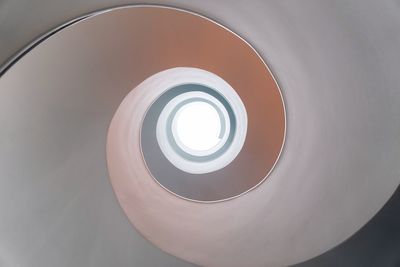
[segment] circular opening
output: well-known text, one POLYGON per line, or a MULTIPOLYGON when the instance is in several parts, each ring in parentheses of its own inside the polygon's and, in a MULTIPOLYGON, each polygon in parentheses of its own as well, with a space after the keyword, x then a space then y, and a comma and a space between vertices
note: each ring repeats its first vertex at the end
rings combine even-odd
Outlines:
POLYGON ((173 131, 175 140, 180 144, 191 150, 204 151, 210 150, 221 142, 223 136, 222 127, 222 119, 215 107, 206 102, 200 101, 196 101, 187 104, 180 108, 176 114, 172 125, 175 131, 173 131))
POLYGON ((221 84, 217 84, 214 90, 207 86, 193 83, 181 84, 170 88, 152 105, 153 115, 155 119, 156 127, 155 131, 157 144, 164 156, 177 168, 187 173, 198 174, 210 173, 223 168, 233 161, 243 146, 247 128, 247 120, 245 108, 238 96, 232 93, 233 89, 222 80, 218 80, 221 84), (220 88, 225 88, 224 95, 216 90, 220 88), (238 127, 237 120, 238 113, 240 117, 240 127, 238 127))
POLYGON ((143 92, 150 89, 155 92, 142 121, 140 135, 142 155, 147 168, 155 180, 164 188, 170 192, 186 199, 198 201, 220 201, 241 195, 262 182, 272 169, 280 153, 284 138, 285 123, 282 99, 277 87, 265 85, 268 90, 259 90, 256 95, 242 87, 241 96, 222 78, 212 73, 199 69, 182 67, 166 70, 154 75, 143 82, 143 92), (248 113, 253 119, 248 124, 248 113), (252 107, 248 112, 246 106, 252 107))
POLYGON ((157 126, 157 140, 163 152, 169 160, 179 165, 178 161, 203 162, 209 162, 223 155, 231 144, 235 134, 235 118, 233 113, 229 112, 231 108, 228 102, 219 95, 219 99, 211 94, 217 95, 214 90, 199 86, 207 91, 190 90, 193 85, 183 85, 177 90, 183 89, 184 91, 173 96, 165 105, 161 113, 158 117, 157 126))

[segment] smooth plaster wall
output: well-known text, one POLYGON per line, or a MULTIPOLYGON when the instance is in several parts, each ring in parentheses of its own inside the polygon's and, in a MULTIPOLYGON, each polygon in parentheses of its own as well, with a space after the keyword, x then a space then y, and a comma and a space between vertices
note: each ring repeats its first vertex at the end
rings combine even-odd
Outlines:
MULTIPOLYGON (((247 39, 257 48, 263 40, 258 36, 266 34, 271 36, 271 49, 277 40, 287 40, 288 46, 281 51, 267 50, 260 51, 279 78, 290 74, 290 67, 278 64, 280 57, 287 57, 304 54, 303 64, 316 64, 315 75, 321 75, 318 71, 318 64, 324 64, 321 58, 330 58, 316 54, 312 62, 306 57, 314 47, 325 46, 324 52, 336 55, 336 42, 349 42, 359 49, 349 52, 360 53, 357 58, 363 58, 369 72, 361 72, 348 67, 348 80, 354 75, 359 79, 365 79, 375 71, 384 70, 389 85, 399 85, 400 54, 397 49, 400 45, 400 1, 314 1, 286 1, 146 1, 146 3, 155 3, 175 6, 188 9, 205 15, 229 27, 247 39), (325 36, 326 31, 334 34, 325 36), (293 36, 284 36, 290 32, 293 36), (318 42, 319 38, 325 42, 318 42), (290 52, 283 55, 283 51, 290 52)), ((25 1, 3 0, 0 4, 0 62, 3 63, 15 53, 37 37, 54 27, 83 14, 117 5, 136 3, 136 1, 83 1, 75 0, 65 1, 35 0, 25 1)), ((395 266, 400 264, 399 193, 397 192, 388 206, 363 229, 348 241, 324 255, 303 264, 302 266, 395 266)), ((120 238, 125 238, 128 234, 132 247, 131 262, 118 262, 118 255, 101 255, 111 264, 135 266, 191 266, 165 254, 150 245, 133 230, 127 221, 114 222, 108 217, 108 223, 117 223, 120 238)), ((111 208, 115 216, 123 216, 110 190, 105 183, 99 186, 96 196, 104 209, 111 208)), ((63 262, 64 266, 85 262, 87 256, 71 250, 63 256, 78 257, 74 260, 63 262)), ((377 90, 385 88, 386 84, 384 79, 376 81, 377 90)), ((350 54, 341 58, 329 57, 339 63, 346 63, 345 58, 351 58, 350 54)), ((38 267, 45 259, 35 259, 38 267)), ((0 254, 0 261, 7 256, 0 254)), ((54 262, 60 259, 54 254, 54 262)), ((119 239, 117 235, 109 238, 119 239)), ((97 256, 95 248, 92 255, 97 256)), ((73 216, 85 216, 78 213, 73 216)), ((343 78, 342 73, 337 79, 343 78)), ((283 83, 290 81, 282 79, 283 83)), ((126 250, 120 253, 130 253, 126 250)))

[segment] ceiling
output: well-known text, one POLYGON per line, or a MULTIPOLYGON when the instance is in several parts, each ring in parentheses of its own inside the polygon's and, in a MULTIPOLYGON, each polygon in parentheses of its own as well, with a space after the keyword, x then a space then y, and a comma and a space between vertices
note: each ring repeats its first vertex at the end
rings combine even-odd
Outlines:
MULTIPOLYGON (((395 99, 399 99, 400 78, 398 72, 400 65, 400 54, 397 50, 400 45, 400 1, 358 1, 340 2, 309 0, 300 2, 286 1, 183 1, 146 1, 145 3, 168 5, 186 9, 202 14, 230 28, 249 41, 267 61, 283 87, 326 87, 333 90, 337 87, 357 88, 362 85, 369 90, 392 90, 395 99)), ((58 196, 66 201, 49 205, 50 211, 41 210, 39 203, 36 213, 21 215, 25 223, 15 222, 21 229, 29 226, 29 217, 46 216, 53 221, 54 228, 48 231, 48 236, 44 238, 15 229, 15 238, 26 241, 27 245, 19 248, 24 257, 14 253, 14 244, 0 243, 0 262, 8 266, 159 266, 167 267, 194 266, 161 251, 146 241, 130 224, 119 207, 107 180, 103 175, 104 167, 83 156, 81 164, 93 164, 95 171, 87 174, 87 178, 80 189, 78 180, 63 183, 63 188, 58 188, 50 198, 56 202, 58 196), (70 235, 81 234, 79 246, 68 241, 70 235), (83 223, 85 231, 76 233, 72 224, 83 223), (107 253, 113 246, 119 246, 120 251, 107 253), (59 208, 63 209, 63 213, 56 217, 59 208), (56 233, 62 229, 71 233, 56 233), (92 224, 95 220, 99 221, 95 228, 92 224), (95 179, 97 174, 104 179, 95 179)), ((85 1, 73 0, 26 0, 22 1, 0 0, 0 64, 5 63, 21 49, 41 35, 69 20, 100 9, 138 2, 132 1, 89 0, 85 1)), ((349 239, 337 247, 298 266, 400 266, 400 190, 398 189, 380 212, 365 226, 349 239)), ((3 202, 1 209, 13 205, 12 200, 8 203, 3 202)), ((370 153, 366 144, 360 151, 366 154, 370 153)), ((400 127, 400 121, 392 121, 396 127, 400 127)), ((400 173, 395 171, 394 175, 398 181, 400 173)), ((47 205, 44 197, 40 205, 47 205)), ((20 185, 20 190, 30 190, 20 185)), ((379 102, 370 101, 372 105, 379 102)))

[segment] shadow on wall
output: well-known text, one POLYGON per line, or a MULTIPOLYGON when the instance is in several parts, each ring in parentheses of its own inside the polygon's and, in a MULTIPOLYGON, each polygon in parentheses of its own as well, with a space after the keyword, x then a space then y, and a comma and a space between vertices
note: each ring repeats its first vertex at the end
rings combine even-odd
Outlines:
POLYGON ((360 266, 365 267, 389 267, 400 266, 400 185, 391 198, 377 215, 371 220, 359 231, 346 241, 335 248, 315 258, 300 264, 295 265, 292 267, 335 267, 339 266, 344 267, 356 267, 360 266))

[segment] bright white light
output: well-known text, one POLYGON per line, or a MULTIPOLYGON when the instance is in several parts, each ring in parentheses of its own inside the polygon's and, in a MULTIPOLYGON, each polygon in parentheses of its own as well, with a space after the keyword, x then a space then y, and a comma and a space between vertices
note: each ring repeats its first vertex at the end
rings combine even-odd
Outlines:
POLYGON ((190 149, 200 151, 206 151, 216 146, 221 140, 220 131, 221 133, 221 120, 217 110, 211 104, 201 101, 189 103, 180 108, 176 115, 174 123, 175 123, 177 136, 176 136, 183 145, 190 149))
MULTIPOLYGON (((154 86, 163 93, 168 88, 172 90, 179 86, 182 91, 170 91, 169 100, 162 109, 158 117, 156 127, 156 135, 158 146, 166 158, 177 168, 185 172, 193 174, 203 174, 212 172, 223 168, 232 162, 240 152, 244 144, 247 131, 247 112, 239 96, 227 82, 214 74, 203 70, 191 68, 176 68, 156 74, 153 82, 145 86, 154 86), (195 84, 200 90, 193 90, 195 84)), ((162 106, 156 106, 158 110, 162 106)))

